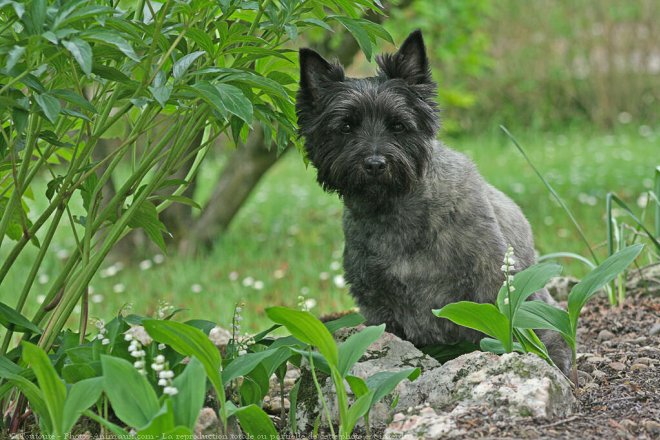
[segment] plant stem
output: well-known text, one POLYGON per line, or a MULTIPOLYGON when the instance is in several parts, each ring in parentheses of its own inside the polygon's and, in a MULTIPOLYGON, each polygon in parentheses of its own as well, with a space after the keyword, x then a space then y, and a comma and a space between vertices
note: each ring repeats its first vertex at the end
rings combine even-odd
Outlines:
POLYGON ((332 417, 327 405, 326 401, 316 375, 314 365, 312 353, 310 348, 309 355, 310 369, 312 376, 313 381, 315 385, 318 395, 321 400, 323 409, 324 409, 331 433, 332 438, 335 439, 337 438, 334 430, 332 417))

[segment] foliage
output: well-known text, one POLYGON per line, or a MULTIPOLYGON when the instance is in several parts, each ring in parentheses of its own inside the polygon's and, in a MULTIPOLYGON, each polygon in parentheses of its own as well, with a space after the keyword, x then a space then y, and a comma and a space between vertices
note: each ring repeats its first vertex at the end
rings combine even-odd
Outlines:
POLYGON ((562 267, 549 263, 536 264, 516 274, 511 284, 515 289, 507 288, 507 283, 502 287, 497 297, 496 305, 475 303, 466 301, 449 304, 433 312, 436 316, 450 320, 456 324, 477 330, 491 337, 481 340, 481 349, 498 353, 516 351, 536 353, 551 363, 547 350, 541 341, 529 330, 544 329, 559 332, 572 350, 574 373, 576 357, 576 339, 579 315, 585 304, 603 287, 629 266, 641 252, 643 245, 638 244, 621 250, 607 259, 574 286, 568 297, 568 312, 541 301, 525 301, 530 295, 539 290, 553 277, 560 273, 562 267))
MULTIPOLYGON (((8 239, 15 241, 0 269, 0 285, 30 241, 40 249, 22 286, 12 318, 5 317, 9 331, 4 338, 1 353, 8 352, 14 330, 26 331, 21 313, 58 228, 69 228, 76 243, 64 268, 51 284, 42 307, 30 321, 40 329, 49 315, 38 345, 50 348, 78 302, 86 310, 89 283, 116 242, 130 230, 140 228, 164 251, 165 227, 157 215, 173 202, 196 204, 182 195, 203 160, 213 140, 224 133, 236 141, 245 139, 251 126, 262 126, 269 146, 272 140, 281 150, 296 139, 292 85, 295 81, 295 52, 285 44, 310 27, 328 28, 327 20, 344 22, 366 50, 379 38, 390 38, 380 26, 357 18, 365 9, 379 11, 371 1, 341 2, 318 0, 302 3, 293 1, 271 2, 197 0, 187 3, 167 1, 157 8, 150 2, 139 1, 113 8, 87 0, 69 2, 33 0, 26 5, 10 1, 0 2, 0 61, 0 94, 2 122, 0 133, 0 246, 8 239), (31 185, 43 175, 51 176, 45 192, 50 204, 28 217, 26 201, 33 196, 31 185), (117 177, 120 163, 131 164, 117 191, 109 200, 103 199, 103 186, 117 177), (121 137, 120 144, 106 155, 100 153, 100 144, 112 137, 121 137), (170 177, 192 158, 195 163, 183 180, 170 177), (81 199, 83 211, 75 212, 76 201, 81 199)), ((83 335, 87 317, 84 312, 79 326, 83 335)))
POLYGON ((80 345, 78 333, 64 332, 57 336, 57 348, 49 357, 42 348, 28 342, 22 344, 21 362, 14 363, 6 356, 0 357, 0 377, 8 382, 0 388, 0 396, 6 398, 14 386, 24 393, 38 419, 41 432, 57 439, 67 438, 80 416, 85 415, 114 434, 130 438, 129 428, 139 438, 160 438, 164 435, 192 435, 207 392, 207 380, 217 397, 223 430, 229 418, 236 417, 243 431, 252 437, 277 438, 278 432, 262 407, 264 397, 269 392, 270 376, 275 373, 283 379, 287 363, 300 364, 301 356, 307 358, 311 365, 326 373, 333 371, 338 381, 338 399, 344 399, 340 433, 350 433, 358 419, 364 416, 368 421, 368 411, 377 402, 391 392, 399 382, 407 378, 413 381, 419 374, 419 369, 408 369, 397 372, 380 372, 365 381, 349 374, 352 365, 360 359, 370 344, 382 334, 384 327, 369 327, 354 334, 338 347, 330 333, 363 322, 364 318, 354 313, 324 324, 308 313, 284 308, 272 308, 267 311, 272 319, 291 328, 294 336, 275 339, 267 337, 279 324, 257 335, 246 354, 239 355, 228 348, 237 341, 231 340, 226 349, 227 355, 223 360, 219 351, 202 329, 209 331, 209 323, 195 320, 184 323, 132 315, 120 315, 99 329, 104 338, 84 338, 80 345), (167 393, 161 388, 162 370, 158 366, 158 356, 171 372, 176 393, 167 393), (129 356, 130 349, 128 341, 135 337, 142 341, 142 360, 129 356), (348 382, 357 400, 349 408, 344 382, 348 382), (113 414, 124 426, 117 425, 109 419, 108 404, 113 414), (318 345, 321 351, 312 354, 311 345, 318 345))

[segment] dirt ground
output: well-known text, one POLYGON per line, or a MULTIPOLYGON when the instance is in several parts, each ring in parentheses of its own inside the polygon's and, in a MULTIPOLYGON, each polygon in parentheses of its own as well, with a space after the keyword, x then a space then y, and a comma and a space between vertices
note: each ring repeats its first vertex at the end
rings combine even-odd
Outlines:
POLYGON ((466 417, 459 422, 469 433, 467 438, 514 439, 578 439, 582 440, 643 439, 660 439, 660 297, 633 296, 620 308, 611 308, 605 298, 595 299, 587 305, 580 319, 578 361, 581 386, 576 392, 579 405, 575 414, 567 419, 551 421, 545 424, 530 421, 518 422, 514 424, 484 422, 483 415, 473 419, 466 417))

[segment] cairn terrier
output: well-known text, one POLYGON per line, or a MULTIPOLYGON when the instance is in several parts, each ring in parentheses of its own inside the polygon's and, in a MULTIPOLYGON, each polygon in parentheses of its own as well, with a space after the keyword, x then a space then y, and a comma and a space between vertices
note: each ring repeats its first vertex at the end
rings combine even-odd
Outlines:
MULTIPOLYGON (((379 71, 376 77, 358 79, 345 77, 342 66, 327 61, 314 50, 300 49, 300 88, 297 95, 297 115, 308 158, 317 170, 318 183, 327 191, 338 193, 344 203, 343 228, 345 236, 344 267, 351 293, 370 325, 386 323, 387 330, 419 346, 466 341, 478 342, 484 335, 436 317, 430 311, 455 301, 493 302, 503 282, 502 261, 508 246, 514 247, 518 271, 535 262, 533 238, 530 226, 520 209, 511 199, 485 181, 467 156, 444 147, 435 137, 440 123, 435 100, 436 92, 421 32, 416 30, 405 41, 398 52, 377 57, 379 71)), ((555 363, 566 373, 570 367, 570 351, 559 335, 551 332, 539 332, 555 363)), ((546 289, 534 294, 532 298, 553 302, 546 289)))

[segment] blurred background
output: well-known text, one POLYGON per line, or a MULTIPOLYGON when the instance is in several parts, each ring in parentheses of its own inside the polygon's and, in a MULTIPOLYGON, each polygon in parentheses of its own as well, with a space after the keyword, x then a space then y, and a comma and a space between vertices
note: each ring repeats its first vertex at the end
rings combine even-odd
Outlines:
MULTIPOLYGON (((520 0, 403 0, 383 3, 386 15, 367 17, 382 23, 399 44, 411 30, 422 28, 438 86, 443 128, 440 137, 448 145, 472 157, 487 180, 513 198, 522 207, 534 229, 539 255, 566 251, 588 256, 588 249, 567 216, 499 126, 504 125, 516 136, 532 161, 573 212, 598 255, 606 255, 606 193, 615 192, 643 221, 650 222, 652 203, 647 194, 654 184, 655 167, 660 165, 660 127, 658 120, 660 84, 660 8, 657 1, 569 0, 524 1, 520 0)), ((153 313, 164 306, 188 309, 185 316, 212 320, 228 326, 234 305, 244 302, 245 330, 262 328, 263 308, 273 305, 295 306, 301 302, 314 312, 323 315, 353 307, 342 273, 341 203, 335 195, 324 194, 315 182, 315 171, 294 147, 279 153, 263 143, 263 134, 256 130, 242 146, 221 138, 188 193, 202 208, 173 204, 161 218, 172 234, 167 255, 163 255, 139 233, 126 237, 94 281, 89 316, 109 318, 129 303, 137 313, 153 313)), ((346 65, 350 76, 372 75, 375 71, 348 32, 337 29, 297 37, 295 47, 310 46, 346 65)), ((72 238, 63 233, 57 237, 62 251, 44 265, 35 290, 47 285, 71 247, 72 238)), ((562 259, 566 274, 581 276, 587 267, 573 259, 562 259)), ((20 267, 9 274, 8 285, 27 276, 20 267)), ((120 126, 114 136, 103 141, 109 148, 124 135, 120 126)), ((627 219, 625 211, 615 208, 614 216, 624 225, 627 219)), ((385 46, 379 51, 396 50, 385 46)))

